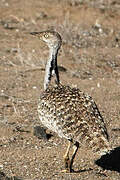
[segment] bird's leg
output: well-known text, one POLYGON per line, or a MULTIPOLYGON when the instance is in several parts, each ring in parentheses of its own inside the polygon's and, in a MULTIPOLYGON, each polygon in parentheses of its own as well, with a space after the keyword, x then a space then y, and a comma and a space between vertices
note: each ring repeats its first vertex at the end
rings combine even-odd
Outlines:
POLYGON ((64 157, 63 155, 65 166, 65 170, 61 171, 64 172, 70 172, 70 163, 71 165, 69 157, 69 153, 72 143, 70 140, 65 154, 64 157))
POLYGON ((72 168, 73 162, 79 147, 79 143, 77 141, 73 146, 73 152, 72 157, 70 162, 70 166, 69 169, 70 167, 70 172, 74 171, 73 170, 72 168))

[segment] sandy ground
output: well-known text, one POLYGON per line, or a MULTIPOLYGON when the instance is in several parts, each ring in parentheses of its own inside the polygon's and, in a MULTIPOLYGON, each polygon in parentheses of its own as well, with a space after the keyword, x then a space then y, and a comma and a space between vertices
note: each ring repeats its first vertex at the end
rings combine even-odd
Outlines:
POLYGON ((54 179, 67 180, 92 180, 96 179, 103 180, 120 180, 120 88, 120 4, 119 0, 50 0, 41 1, 27 0, 1 0, 0 5, 0 180, 41 180, 54 179), (61 173, 63 166, 63 157, 68 143, 63 139, 58 138, 55 133, 49 140, 41 137, 40 132, 36 131, 36 126, 41 126, 37 113, 37 102, 39 95, 43 89, 44 68, 48 54, 48 50, 44 43, 30 36, 29 32, 46 30, 50 29, 55 30, 60 33, 63 39, 63 44, 59 54, 58 60, 61 82, 68 85, 79 88, 93 97, 97 104, 106 123, 110 137, 110 142, 114 150, 110 155, 103 156, 94 163, 96 155, 83 148, 80 148, 76 157, 74 164, 75 173, 69 174, 61 173))

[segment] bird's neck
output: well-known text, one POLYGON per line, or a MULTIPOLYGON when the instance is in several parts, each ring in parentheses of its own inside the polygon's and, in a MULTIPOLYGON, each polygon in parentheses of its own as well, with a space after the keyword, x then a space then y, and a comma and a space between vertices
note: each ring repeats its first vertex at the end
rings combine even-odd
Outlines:
POLYGON ((56 78, 56 83, 59 84, 59 74, 57 64, 57 59, 58 49, 50 48, 48 61, 47 62, 45 72, 44 86, 44 90, 46 90, 48 87, 51 80, 52 74, 55 74, 56 78))

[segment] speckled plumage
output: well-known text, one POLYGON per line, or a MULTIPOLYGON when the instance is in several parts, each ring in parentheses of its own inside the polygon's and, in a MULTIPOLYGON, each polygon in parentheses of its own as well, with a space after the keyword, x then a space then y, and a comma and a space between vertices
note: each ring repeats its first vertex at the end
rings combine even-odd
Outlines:
POLYGON ((82 146, 83 142, 85 144, 89 147, 91 148, 95 151, 103 151, 109 147, 108 142, 108 137, 107 130, 102 117, 95 103, 91 97, 83 93, 83 92, 76 88, 71 88, 68 86, 58 85, 60 86, 54 86, 49 88, 40 95, 38 106, 38 111, 39 117, 42 123, 43 124, 49 129, 56 133, 61 137, 65 138, 74 142, 78 141, 82 146))
POLYGON ((85 145, 90 148, 95 152, 101 153, 101 154, 110 150, 108 139, 108 135, 106 127, 102 117, 93 99, 89 95, 85 94, 77 88, 73 88, 60 84, 59 79, 59 75, 57 67, 57 54, 62 42, 61 37, 57 32, 51 31, 46 31, 42 32, 35 32, 31 34, 36 36, 47 44, 50 50, 49 58, 46 66, 46 70, 44 84, 44 90, 41 94, 39 98, 38 109, 38 114, 41 122, 45 126, 52 131, 57 133, 59 137, 69 140, 69 144, 66 152, 64 157, 65 163, 65 168, 71 173, 73 161, 79 146, 85 145), (50 83, 53 72, 55 73, 57 85, 50 86, 50 83), (74 149, 71 160, 69 160, 69 153, 71 146, 72 143, 74 149))

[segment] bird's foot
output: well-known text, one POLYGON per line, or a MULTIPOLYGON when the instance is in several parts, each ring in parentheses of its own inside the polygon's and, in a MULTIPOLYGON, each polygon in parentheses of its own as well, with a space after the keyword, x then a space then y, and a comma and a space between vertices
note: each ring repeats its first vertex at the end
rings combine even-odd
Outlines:
POLYGON ((69 158, 68 154, 64 156, 64 161, 65 169, 61 171, 64 173, 70 173, 75 171, 72 169, 72 164, 70 159, 69 158))
POLYGON ((64 169, 60 171, 63 173, 70 173, 70 170, 68 169, 64 169))
POLYGON ((73 173, 75 171, 73 169, 69 169, 67 168, 60 171, 63 173, 73 173))
POLYGON ((70 160, 68 156, 64 156, 65 169, 70 169, 70 164, 71 164, 70 160))

